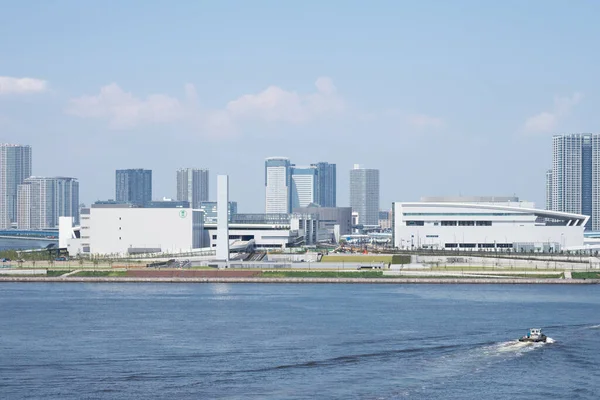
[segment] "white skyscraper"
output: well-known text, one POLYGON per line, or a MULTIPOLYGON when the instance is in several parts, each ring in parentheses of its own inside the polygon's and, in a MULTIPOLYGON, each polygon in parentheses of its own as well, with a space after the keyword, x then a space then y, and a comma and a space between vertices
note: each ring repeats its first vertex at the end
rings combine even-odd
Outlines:
POLYGON ((53 229, 58 227, 59 223, 59 217, 66 216, 74 217, 74 223, 79 224, 79 185, 76 179, 63 177, 31 177, 24 180, 23 184, 19 185, 18 190, 18 202, 17 225, 19 229, 29 230, 42 229, 53 229))
POLYGON ((17 218, 17 206, 18 186, 27 178, 31 176, 32 168, 32 151, 30 146, 26 146, 7 144, 0 144, 0 229, 6 229, 11 227, 11 224, 16 222, 17 218))
POLYGON ((289 158, 278 157, 266 158, 265 165, 265 213, 269 214, 274 213, 289 213, 291 210, 291 192, 290 188, 291 182, 291 166, 289 158))
POLYGON ((177 201, 188 201, 193 209, 199 209, 202 202, 208 201, 209 195, 209 169, 201 169, 186 168, 177 170, 177 201))
POLYGON ((379 170, 375 169, 366 169, 362 168, 356 163, 350 173, 350 204, 352 211, 358 213, 358 224, 363 225, 378 226, 379 222, 379 170))
POLYGON ((316 166, 304 167, 291 166, 291 208, 292 210, 299 207, 307 207, 309 204, 317 202, 317 187, 318 181, 317 174, 318 170, 316 166))

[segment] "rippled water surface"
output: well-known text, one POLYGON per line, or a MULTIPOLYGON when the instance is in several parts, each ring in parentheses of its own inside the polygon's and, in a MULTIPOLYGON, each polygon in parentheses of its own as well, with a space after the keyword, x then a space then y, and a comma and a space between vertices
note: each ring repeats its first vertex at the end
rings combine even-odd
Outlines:
POLYGON ((0 398, 7 399, 320 399, 600 399, 600 286, 536 285, 323 285, 241 284, 60 284, 0 283, 0 398), (525 345, 515 340, 531 327, 542 327, 554 343, 525 345))

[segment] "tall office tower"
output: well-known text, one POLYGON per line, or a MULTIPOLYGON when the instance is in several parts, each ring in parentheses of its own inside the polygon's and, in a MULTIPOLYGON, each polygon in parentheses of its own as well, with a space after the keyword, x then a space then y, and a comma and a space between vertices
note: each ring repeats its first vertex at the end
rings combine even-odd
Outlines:
POLYGON ((379 170, 375 169, 366 169, 362 168, 356 163, 350 173, 350 204, 352 211, 358 213, 358 225, 378 226, 379 222, 379 170))
POLYGON ((0 144, 0 229, 7 229, 11 227, 11 224, 16 222, 17 216, 17 203, 18 187, 27 178, 31 176, 32 168, 32 150, 30 146, 15 145, 9 144, 0 144))
POLYGON ((209 169, 200 169, 186 168, 177 170, 177 201, 188 201, 193 209, 199 209, 202 202, 208 201, 209 195, 209 169))
POLYGON ((306 207, 312 203, 316 203, 318 190, 318 170, 316 166, 304 167, 291 166, 291 208, 292 210, 299 207, 306 207))
POLYGON ((547 192, 547 204, 554 211, 577 213, 591 216, 586 229, 600 230, 600 169, 600 134, 570 134, 568 135, 554 135, 553 140, 553 158, 552 169, 546 173, 547 192), (547 182, 551 178, 551 185, 547 182))
POLYGON ((144 205, 152 200, 152 171, 143 169, 127 169, 123 170, 116 170, 116 201, 119 202, 130 203, 136 205, 144 205))
POLYGON ((546 210, 552 210, 552 170, 550 169, 546 171, 546 210))
POLYGON ((323 207, 336 207, 336 164, 330 164, 326 162, 320 162, 310 165, 317 168, 317 191, 315 201, 318 204, 323 207))
POLYGON ((19 229, 53 229, 58 227, 59 223, 59 217, 67 216, 74 217, 74 223, 79 224, 79 184, 75 178, 61 177, 28 177, 18 188, 18 202, 17 225, 19 229))
POLYGON ((291 192, 290 188, 291 184, 291 164, 289 158, 277 157, 266 158, 265 165, 265 213, 269 214, 288 213, 291 211, 291 192))

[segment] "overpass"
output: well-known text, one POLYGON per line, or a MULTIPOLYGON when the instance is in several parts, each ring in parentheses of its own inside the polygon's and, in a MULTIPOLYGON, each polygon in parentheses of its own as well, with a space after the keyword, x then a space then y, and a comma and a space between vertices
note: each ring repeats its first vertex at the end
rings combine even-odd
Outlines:
POLYGON ((50 240, 54 241, 58 239, 59 235, 58 230, 25 230, 10 229, 6 230, 0 230, 0 238, 21 239, 44 240, 50 240))

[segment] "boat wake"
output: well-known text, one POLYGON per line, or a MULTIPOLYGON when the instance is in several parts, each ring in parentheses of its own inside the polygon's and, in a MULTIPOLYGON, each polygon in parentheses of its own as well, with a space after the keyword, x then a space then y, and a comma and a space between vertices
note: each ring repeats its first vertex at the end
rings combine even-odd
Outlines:
POLYGON ((545 342, 522 342, 518 340, 513 340, 505 342, 498 343, 484 348, 484 354, 491 356, 498 355, 507 355, 513 353, 517 356, 520 356, 528 352, 536 350, 541 348, 545 345, 555 343, 555 340, 549 337, 548 337, 545 342))

